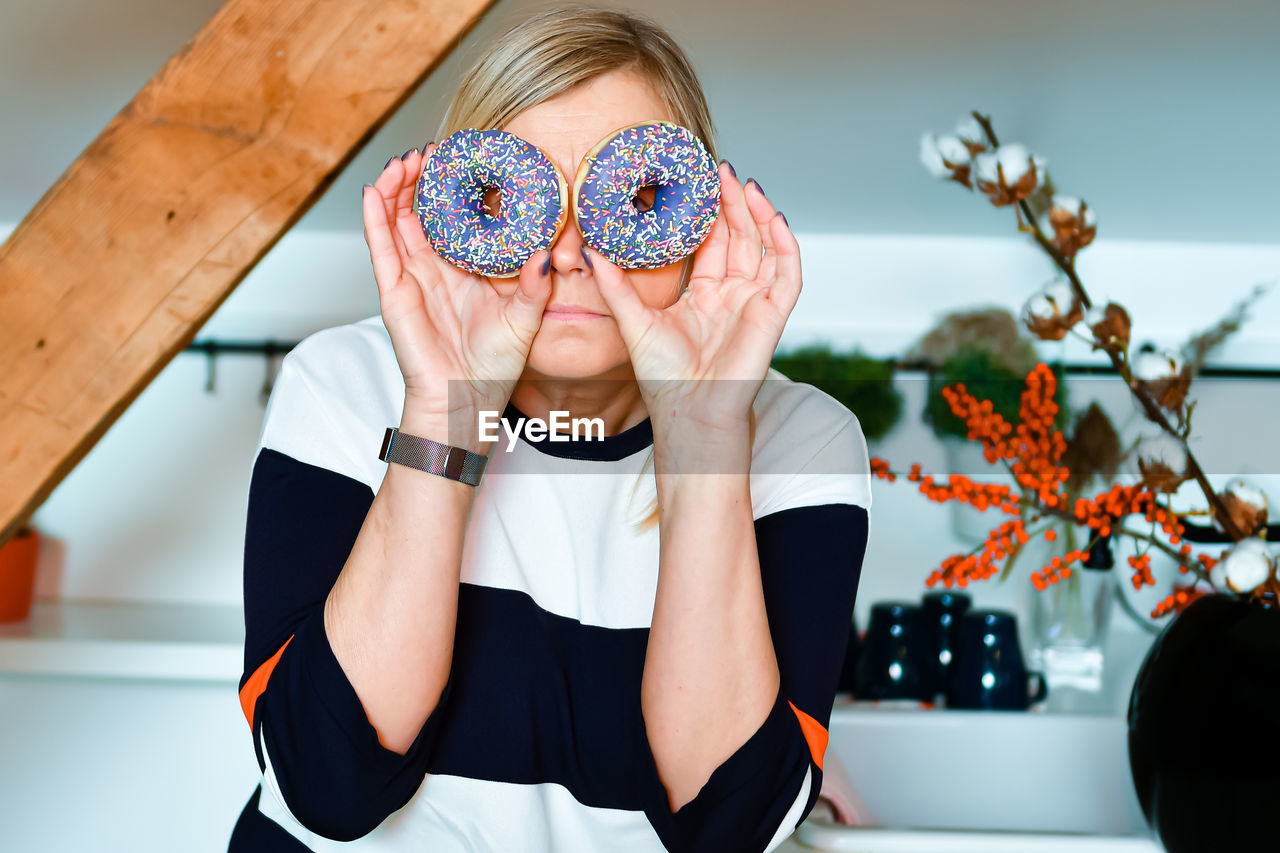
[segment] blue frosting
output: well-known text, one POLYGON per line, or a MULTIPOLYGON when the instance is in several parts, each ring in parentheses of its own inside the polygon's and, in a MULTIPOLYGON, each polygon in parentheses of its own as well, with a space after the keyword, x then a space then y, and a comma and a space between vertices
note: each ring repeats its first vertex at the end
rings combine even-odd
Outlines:
POLYGON ((563 196, 567 189, 555 166, 539 148, 506 131, 467 129, 450 134, 428 157, 417 187, 418 217, 432 248, 440 257, 469 272, 496 277, 514 277, 534 253, 551 245, 565 218, 563 196), (501 210, 496 218, 483 205, 487 188, 501 189, 501 210))
POLYGON ((584 241, 620 267, 651 269, 675 263, 697 249, 707 236, 719 212, 720 182, 716 163, 696 135, 688 129, 670 122, 654 122, 624 128, 614 133, 592 159, 575 192, 575 213, 584 241), (654 205, 644 212, 636 207, 633 201, 642 186, 656 186, 654 205))

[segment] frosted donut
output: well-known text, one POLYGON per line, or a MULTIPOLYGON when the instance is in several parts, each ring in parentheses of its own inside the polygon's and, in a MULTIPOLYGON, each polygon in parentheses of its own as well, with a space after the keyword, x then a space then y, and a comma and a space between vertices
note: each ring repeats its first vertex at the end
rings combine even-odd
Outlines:
POLYGON ((567 221, 569 186, 544 151, 505 130, 458 130, 440 143, 427 158, 417 186, 418 217, 432 249, 451 264, 475 274, 505 278, 514 277, 535 252, 551 247, 567 221), (496 217, 489 212, 484 199, 487 188, 501 190, 500 209, 496 217))
POLYGON ((655 122, 632 125, 613 132, 586 154, 575 178, 573 192, 576 220, 584 241, 611 262, 623 268, 651 269, 672 264, 696 250, 709 233, 719 212, 720 181, 716 163, 694 132, 672 122, 655 122), (638 191, 649 184, 657 187, 652 208, 642 211, 633 204, 638 191))

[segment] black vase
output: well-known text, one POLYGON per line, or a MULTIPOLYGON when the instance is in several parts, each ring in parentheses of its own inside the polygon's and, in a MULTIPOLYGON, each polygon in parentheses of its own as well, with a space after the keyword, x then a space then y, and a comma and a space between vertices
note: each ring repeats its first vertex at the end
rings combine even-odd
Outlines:
POLYGON ((1280 801, 1280 610, 1221 593, 1196 600, 1156 638, 1135 680, 1128 713, 1130 763, 1138 800, 1148 821, 1169 853, 1280 850, 1280 831, 1273 816, 1280 801))

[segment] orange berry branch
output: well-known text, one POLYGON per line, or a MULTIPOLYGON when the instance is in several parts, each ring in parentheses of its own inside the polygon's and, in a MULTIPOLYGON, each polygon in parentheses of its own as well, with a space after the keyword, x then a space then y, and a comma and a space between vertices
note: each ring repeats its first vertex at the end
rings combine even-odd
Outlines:
MULTIPOLYGON (((975 399, 960 382, 942 389, 952 413, 966 422, 968 439, 982 442, 984 457, 991 463, 1006 461, 1018 487, 1017 494, 1010 486, 976 482, 964 475, 952 472, 944 484, 923 473, 919 464, 913 464, 906 474, 893 473, 887 459, 872 457, 871 474, 890 482, 903 475, 929 499, 938 502, 957 500, 981 510, 996 509, 1012 517, 993 528, 979 546, 967 554, 951 554, 926 580, 927 585, 966 586, 970 582, 989 578, 1035 534, 1055 542, 1058 533, 1051 527, 1031 532, 1027 528, 1042 520, 1063 519, 1092 529, 1095 539, 1114 534, 1130 536, 1157 547, 1176 560, 1181 571, 1207 581, 1216 560, 1206 555, 1192 558, 1190 545, 1180 544, 1183 527, 1179 517, 1160 502, 1157 493, 1144 482, 1131 486, 1116 485, 1090 498, 1078 498, 1070 508, 1064 485, 1070 473, 1061 460, 1067 441, 1054 424, 1059 408, 1055 398, 1057 380, 1048 365, 1040 362, 1029 374, 1021 398, 1018 424, 1014 426, 993 410, 992 401, 975 399), (1137 513, 1161 529, 1169 542, 1127 528, 1120 522, 1137 513)), ((1041 590, 1071 576, 1073 564, 1085 560, 1089 547, 1060 554, 1031 574, 1032 585, 1041 590)), ((1130 558, 1134 588, 1156 584, 1150 572, 1150 554, 1130 558)), ((1184 606, 1197 596, 1189 590, 1178 590, 1152 613, 1160 616, 1184 606)))

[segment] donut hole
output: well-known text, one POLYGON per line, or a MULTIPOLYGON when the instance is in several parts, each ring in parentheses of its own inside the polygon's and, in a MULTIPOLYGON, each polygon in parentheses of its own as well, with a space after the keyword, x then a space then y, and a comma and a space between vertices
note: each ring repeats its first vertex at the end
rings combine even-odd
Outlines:
POLYGON ((632 204, 638 211, 645 212, 652 210, 656 203, 657 185, 653 184, 647 184, 640 188, 632 200, 632 204))
POLYGON ((482 199, 483 209, 492 217, 497 218, 501 216, 501 207, 502 195, 500 187, 486 187, 483 194, 482 199))

